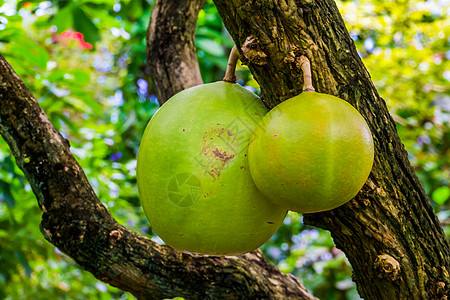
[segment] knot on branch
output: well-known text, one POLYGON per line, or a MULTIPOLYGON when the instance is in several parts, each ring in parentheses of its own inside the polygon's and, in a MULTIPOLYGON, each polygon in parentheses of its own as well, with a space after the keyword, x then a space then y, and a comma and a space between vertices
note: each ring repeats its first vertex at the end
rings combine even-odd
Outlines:
POLYGON ((361 200, 360 198, 360 202, 364 207, 368 207, 371 203, 370 200, 366 198, 362 198, 361 200))
POLYGON ((246 64, 250 64, 249 63, 257 65, 264 65, 268 62, 266 62, 267 55, 263 52, 259 43, 255 37, 251 36, 248 36, 241 48, 243 55, 241 59, 242 62, 246 64))
POLYGON ((111 241, 114 242, 119 241, 122 237, 122 231, 118 230, 112 230, 109 235, 111 241))
POLYGON ((389 279, 387 280, 393 281, 397 280, 400 274, 400 268, 401 270, 400 264, 398 261, 391 256, 387 254, 382 254, 384 255, 379 255, 375 261, 374 265, 376 270, 379 272, 379 277, 382 278, 389 279))

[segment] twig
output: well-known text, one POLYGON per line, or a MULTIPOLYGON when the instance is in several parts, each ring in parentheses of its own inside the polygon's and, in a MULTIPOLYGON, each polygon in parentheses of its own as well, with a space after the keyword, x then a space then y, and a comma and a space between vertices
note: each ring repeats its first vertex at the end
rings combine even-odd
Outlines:
POLYGON ((236 83, 236 78, 235 73, 237 62, 239 58, 239 53, 237 50, 236 46, 233 46, 229 56, 228 64, 225 75, 223 79, 223 81, 227 82, 236 83))
POLYGON ((312 79, 310 63, 309 59, 305 56, 302 55, 299 59, 300 59, 300 65, 303 73, 304 83, 303 88, 303 92, 315 92, 315 89, 312 84, 312 79))

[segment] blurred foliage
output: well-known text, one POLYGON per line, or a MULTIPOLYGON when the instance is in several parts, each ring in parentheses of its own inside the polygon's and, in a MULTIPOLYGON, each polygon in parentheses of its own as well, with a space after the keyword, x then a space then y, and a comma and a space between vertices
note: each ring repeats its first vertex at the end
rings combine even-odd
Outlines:
MULTIPOLYGON (((55 126, 71 143, 71 150, 84 169, 95 191, 119 222, 160 242, 149 227, 138 201, 135 176, 136 155, 143 130, 158 106, 145 64, 145 38, 153 1, 140 0, 18 1, 0 1, 0 51, 31 90, 55 126)), ((380 93, 387 103, 412 162, 437 214, 449 236, 450 176, 450 90, 449 5, 444 0, 428 1, 401 1, 361 0, 337 2, 352 38, 380 93)), ((0 299, 47 299, 51 298, 82 299, 133 299, 131 295, 104 284, 85 271, 80 270, 74 262, 45 240, 39 230, 41 212, 29 185, 16 165, 5 142, 0 138, 0 299)), ((321 299, 359 299, 351 278, 351 269, 343 253, 335 247, 329 233, 303 224, 301 215, 290 212, 283 225, 271 240, 262 247, 265 255, 285 272, 291 272, 302 279, 308 289, 321 299)), ((205 82, 220 80, 226 67, 228 53, 233 44, 216 11, 213 3, 209 0, 199 15, 196 35, 196 42, 201 72, 205 82)), ((246 67, 239 66, 237 73, 240 83, 254 92, 260 89, 246 67)))
POLYGON ((426 191, 433 201, 433 205, 443 221, 449 217, 450 143, 450 38, 450 6, 449 2, 440 0, 418 1, 398 1, 393 5, 386 1, 372 0, 371 1, 345 2, 340 4, 342 14, 347 23, 350 32, 380 94, 386 101, 393 117, 396 121, 399 134, 409 153, 410 159, 426 191))

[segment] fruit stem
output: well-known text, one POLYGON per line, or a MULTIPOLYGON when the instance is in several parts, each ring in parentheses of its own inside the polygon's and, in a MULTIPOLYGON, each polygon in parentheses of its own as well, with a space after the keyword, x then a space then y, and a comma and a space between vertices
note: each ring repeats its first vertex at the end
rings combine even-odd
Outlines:
POLYGON ((239 58, 239 52, 237 51, 236 44, 232 49, 230 53, 227 67, 225 75, 223 79, 223 81, 227 82, 236 83, 236 78, 235 73, 237 62, 239 58))
POLYGON ((301 55, 299 59, 301 59, 299 63, 303 73, 303 77, 304 81, 303 88, 302 87, 303 92, 315 92, 315 88, 313 87, 312 82, 311 68, 309 59, 305 56, 301 55))

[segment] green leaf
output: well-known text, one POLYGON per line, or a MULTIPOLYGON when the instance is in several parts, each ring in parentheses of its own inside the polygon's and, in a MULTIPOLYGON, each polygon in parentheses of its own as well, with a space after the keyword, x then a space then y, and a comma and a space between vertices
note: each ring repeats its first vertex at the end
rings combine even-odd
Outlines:
POLYGON ((77 97, 75 97, 70 95, 62 98, 62 101, 77 111, 82 113, 86 113, 89 112, 89 108, 82 100, 77 97))
POLYGON ((5 43, 5 42, 9 42, 15 40, 17 40, 23 33, 19 30, 16 28, 5 28, 5 29, 0 31, 0 42, 5 43))
POLYGON ((60 120, 66 124, 70 129, 72 132, 73 133, 77 133, 79 132, 79 128, 71 121, 72 120, 68 118, 63 114, 59 114, 59 116, 60 120))
POLYGON ((432 196, 433 201, 437 203, 439 205, 444 205, 444 203, 446 203, 450 196, 450 188, 447 186, 442 186, 433 191, 432 196))
POLYGON ((218 39, 222 40, 224 38, 222 32, 216 30, 208 27, 201 27, 197 29, 196 32, 197 37, 201 37, 213 39, 218 39))
POLYGON ((133 19, 138 19, 143 16, 142 15, 144 6, 142 5, 144 4, 142 0, 137 0, 133 1, 129 1, 129 3, 124 7, 124 11, 126 11, 128 16, 129 17, 133 19))
POLYGON ((98 41, 100 40, 100 36, 98 28, 96 26, 86 14, 80 7, 77 7, 72 10, 73 15, 74 27, 77 31, 83 34, 84 36, 85 41, 92 44, 93 45, 98 41))
POLYGON ((202 50, 211 55, 221 57, 225 55, 225 51, 222 45, 213 40, 202 38, 197 38, 196 41, 196 45, 200 51, 201 50, 202 50))
POLYGON ((19 41, 9 47, 10 56, 14 58, 17 62, 25 62, 28 64, 36 66, 44 70, 47 68, 47 63, 49 59, 49 55, 46 50, 46 49, 39 45, 29 40, 21 40, 19 45, 19 41))
POLYGON ((54 70, 48 77, 48 80, 51 82, 60 82, 64 80, 64 75, 71 72, 70 70, 64 69, 54 70))
POLYGON ((0 181, 0 200, 4 200, 8 207, 14 207, 15 205, 15 200, 11 192, 10 187, 8 183, 4 181, 0 181))
POLYGON ((91 98, 90 95, 85 95, 82 97, 80 97, 81 101, 91 109, 96 115, 101 116, 103 113, 103 107, 96 101, 91 98))
POLYGON ((224 56, 221 57, 219 56, 217 57, 207 57, 207 59, 211 64, 219 67, 225 70, 227 66, 228 62, 228 58, 224 56))
POLYGON ((74 3, 72 3, 57 11, 59 12, 53 16, 52 20, 52 24, 56 26, 59 33, 67 30, 71 28, 73 25, 73 15, 74 3))
POLYGON ((74 75, 74 80, 76 81, 78 85, 85 86, 89 84, 90 80, 90 76, 88 72, 86 71, 78 70, 74 70, 72 73, 73 77, 74 75))
POLYGON ((7 171, 9 173, 14 174, 15 166, 15 165, 10 156, 7 156, 4 160, 2 165, 2 169, 7 171))
POLYGON ((15 255, 17 259, 18 257, 18 259, 24 268, 26 275, 29 279, 31 276, 32 270, 29 264, 27 258, 22 254, 24 253, 18 252, 16 250, 15 255))
POLYGON ((105 3, 101 3, 89 2, 85 2, 84 5, 85 6, 91 9, 98 10, 106 10, 110 7, 105 3))

